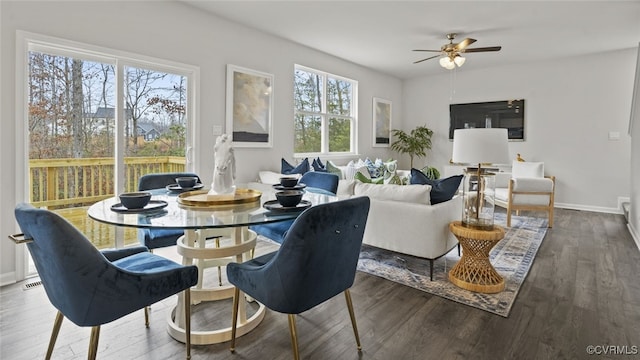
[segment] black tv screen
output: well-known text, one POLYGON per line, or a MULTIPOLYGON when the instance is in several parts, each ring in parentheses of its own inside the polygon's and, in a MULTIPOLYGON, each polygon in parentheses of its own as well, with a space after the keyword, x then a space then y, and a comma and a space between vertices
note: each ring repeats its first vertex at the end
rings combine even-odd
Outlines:
POLYGON ((504 128, 508 129, 508 138, 511 140, 524 140, 524 124, 525 104, 524 99, 516 99, 512 100, 458 104, 450 104, 450 120, 449 139, 453 139, 454 129, 473 128, 504 128))

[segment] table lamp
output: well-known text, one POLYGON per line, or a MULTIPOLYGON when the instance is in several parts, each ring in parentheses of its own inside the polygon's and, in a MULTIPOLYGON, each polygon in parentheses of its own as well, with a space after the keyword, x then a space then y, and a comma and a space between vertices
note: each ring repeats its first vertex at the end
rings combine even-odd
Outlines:
POLYGON ((470 166, 465 169, 465 175, 463 181, 463 196, 462 225, 473 228, 488 230, 493 230, 495 202, 495 172, 490 171, 485 166, 495 164, 508 164, 510 160, 508 150, 508 136, 507 129, 493 128, 474 128, 470 129, 454 129, 452 162, 470 166))

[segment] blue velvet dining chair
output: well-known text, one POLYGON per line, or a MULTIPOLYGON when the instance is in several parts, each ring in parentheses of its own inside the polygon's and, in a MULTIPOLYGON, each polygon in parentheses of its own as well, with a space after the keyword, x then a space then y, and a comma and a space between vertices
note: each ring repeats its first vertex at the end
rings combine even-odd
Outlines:
POLYGON ((353 284, 369 210, 370 202, 369 197, 359 197, 313 206, 301 213, 285 236, 279 250, 243 263, 228 263, 227 268, 228 281, 235 286, 233 309, 231 343, 231 352, 235 351, 235 340, 240 290, 273 311, 288 314, 289 326, 294 357, 299 360, 295 315, 308 310, 324 302, 344 291, 358 349, 360 352, 361 346, 349 288, 353 284))
MULTIPOLYGON (((180 229, 138 229, 138 238, 142 245, 151 250, 176 245, 177 240, 180 236, 184 235, 184 231, 180 229)), ((147 174, 140 177, 138 183, 138 190, 141 191, 157 189, 162 189, 169 185, 176 184, 176 177, 198 177, 197 183, 201 183, 199 176, 194 173, 184 172, 172 172, 168 173, 161 173, 147 174)))
MULTIPOLYGON (((300 178, 299 183, 307 185, 306 191, 331 195, 336 195, 339 182, 339 177, 335 174, 320 172, 307 172, 300 178)), ((258 234, 266 237, 276 242, 281 244, 287 231, 289 230, 294 220, 288 220, 279 222, 257 225, 250 226, 250 229, 254 231, 258 234)))
POLYGON ((15 216, 23 234, 10 236, 15 240, 20 238, 26 243, 48 298, 53 306, 58 310, 45 359, 50 359, 52 354, 62 321, 66 317, 78 326, 92 328, 88 355, 88 359, 95 359, 101 325, 111 322, 133 312, 176 294, 184 292, 186 359, 190 358, 191 333, 190 328, 190 288, 197 283, 198 275, 196 266, 184 266, 149 252, 147 248, 141 246, 121 249, 100 251, 75 227, 59 215, 47 210, 35 208, 28 204, 18 204, 15 209, 15 216))

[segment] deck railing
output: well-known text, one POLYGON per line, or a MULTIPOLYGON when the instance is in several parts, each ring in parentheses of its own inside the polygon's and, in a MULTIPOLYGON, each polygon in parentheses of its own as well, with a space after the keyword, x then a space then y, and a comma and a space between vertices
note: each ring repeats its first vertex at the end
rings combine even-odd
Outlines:
MULTIPOLYGON (((35 159, 29 161, 29 183, 31 191, 31 203, 37 207, 46 207, 52 209, 89 205, 103 199, 114 196, 114 158, 67 158, 65 159, 35 159)), ((169 172, 180 172, 185 170, 185 157, 162 156, 164 157, 125 157, 125 191, 136 191, 138 177, 148 173, 169 172)))
MULTIPOLYGON (((29 161, 29 183, 31 191, 30 203, 37 207, 45 207, 55 211, 68 220, 75 226, 98 248, 115 247, 115 227, 97 222, 90 219, 87 214, 87 210, 90 205, 100 200, 114 196, 114 158, 88 158, 80 159, 68 158, 66 159, 37 159, 29 161)), ((125 157, 125 191, 136 191, 139 176, 150 173, 169 172, 182 172, 185 168, 185 157, 180 157, 162 156, 164 157, 125 157)), ((125 228, 122 236, 125 245, 137 244, 137 231, 132 228, 125 228)))

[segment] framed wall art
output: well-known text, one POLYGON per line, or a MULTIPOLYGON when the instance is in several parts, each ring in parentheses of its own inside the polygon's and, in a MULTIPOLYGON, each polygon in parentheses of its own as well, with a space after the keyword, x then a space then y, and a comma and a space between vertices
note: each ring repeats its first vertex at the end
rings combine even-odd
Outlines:
POLYGON ((226 131, 232 138, 234 147, 272 147, 273 141, 273 121, 272 117, 273 107, 273 87, 274 75, 229 64, 227 68, 226 105, 226 131))
POLYGON ((390 145, 392 118, 392 101, 373 97, 373 111, 372 109, 373 116, 373 147, 389 147, 390 145))

